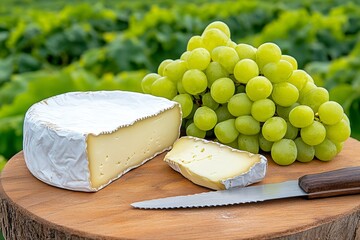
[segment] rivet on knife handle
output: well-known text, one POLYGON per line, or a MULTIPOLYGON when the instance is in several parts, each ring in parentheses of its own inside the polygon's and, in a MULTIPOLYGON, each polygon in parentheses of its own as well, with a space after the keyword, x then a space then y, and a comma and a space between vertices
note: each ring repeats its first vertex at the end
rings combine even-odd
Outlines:
POLYGON ((307 198, 316 198, 336 196, 343 195, 356 194, 360 193, 360 167, 350 167, 332 171, 315 174, 310 174, 299 178, 299 186, 308 194, 307 198))

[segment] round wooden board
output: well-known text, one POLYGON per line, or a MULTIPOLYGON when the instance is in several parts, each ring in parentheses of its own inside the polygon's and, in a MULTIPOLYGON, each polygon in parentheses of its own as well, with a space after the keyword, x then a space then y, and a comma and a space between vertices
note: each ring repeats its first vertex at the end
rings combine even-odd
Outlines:
MULTIPOLYGON (((158 156, 142 166, 131 171, 99 192, 88 193, 69 191, 50 186, 34 178, 26 168, 22 153, 19 153, 8 162, 1 175, 0 195, 1 199, 1 222, 4 235, 9 239, 152 239, 267 239, 271 238, 284 239, 360 239, 360 195, 355 195, 311 200, 296 198, 230 206, 207 208, 160 210, 141 210, 132 208, 129 203, 155 198, 204 192, 209 190, 195 185, 170 168, 163 160, 164 154, 158 156)), ((276 165, 269 158, 269 166, 267 176, 260 184, 279 182, 297 178, 305 174, 321 172, 351 166, 360 166, 360 160, 358 153, 360 142, 350 138, 345 144, 343 151, 331 162, 322 162, 315 160, 307 164, 299 163, 284 167, 276 165)))

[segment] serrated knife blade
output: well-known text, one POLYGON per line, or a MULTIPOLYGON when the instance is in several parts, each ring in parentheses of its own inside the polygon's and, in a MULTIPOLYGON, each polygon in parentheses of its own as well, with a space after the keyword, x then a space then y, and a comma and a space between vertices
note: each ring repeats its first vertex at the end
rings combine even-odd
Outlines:
POLYGON ((298 185, 298 181, 296 180, 286 182, 252 186, 250 187, 236 188, 225 190, 214 191, 184 196, 179 196, 156 199, 145 201, 132 203, 131 205, 136 208, 149 209, 160 209, 183 208, 204 207, 221 206, 255 202, 291 197, 308 195, 298 185))
POLYGON ((327 172, 305 175, 296 180, 277 183, 266 184, 226 190, 213 191, 190 195, 178 196, 162 198, 132 203, 131 206, 142 209, 164 209, 183 208, 206 207, 210 207, 232 205, 244 203, 259 202, 278 199, 305 196, 308 198, 315 198, 336 196, 341 195, 356 194, 360 194, 360 167, 350 167, 327 172))

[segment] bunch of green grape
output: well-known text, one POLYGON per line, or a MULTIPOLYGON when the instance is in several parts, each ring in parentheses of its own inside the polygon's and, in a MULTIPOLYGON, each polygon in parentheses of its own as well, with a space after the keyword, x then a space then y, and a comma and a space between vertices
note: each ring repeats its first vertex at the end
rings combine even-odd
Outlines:
POLYGON ((295 161, 308 162, 316 158, 323 161, 328 161, 332 159, 341 151, 344 142, 350 135, 350 123, 341 105, 333 101, 329 101, 329 94, 327 90, 314 84, 312 77, 303 70, 299 70, 296 59, 288 55, 283 55, 280 48, 275 43, 265 43, 256 48, 248 44, 233 42, 230 37, 230 30, 224 22, 216 21, 207 26, 201 36, 194 36, 189 39, 186 51, 176 60, 167 59, 160 64, 157 73, 151 73, 145 76, 142 81, 143 92, 175 101, 181 104, 183 117, 182 130, 187 135, 203 138, 212 139, 232 147, 254 153, 262 152, 271 152, 271 157, 279 165, 289 165, 295 161))

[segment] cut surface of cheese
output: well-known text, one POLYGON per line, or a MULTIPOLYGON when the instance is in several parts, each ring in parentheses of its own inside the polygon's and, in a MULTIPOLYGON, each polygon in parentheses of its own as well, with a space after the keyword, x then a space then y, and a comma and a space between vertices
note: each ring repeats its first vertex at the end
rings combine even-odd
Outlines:
POLYGON ((172 150, 167 153, 164 159, 172 168, 180 173, 194 183, 206 187, 217 190, 222 189, 227 189, 235 187, 242 187, 260 181, 265 177, 267 165, 267 161, 265 157, 259 154, 255 154, 231 148, 225 145, 210 141, 193 137, 182 137, 175 142, 172 150))
POLYGON ((31 173, 39 179, 51 185, 67 189, 81 191, 98 191, 130 170, 141 165, 161 153, 170 149, 175 140, 180 136, 181 112, 180 105, 166 99, 145 94, 122 91, 99 91, 97 92, 71 92, 52 97, 35 104, 26 112, 24 123, 24 141, 23 145, 25 162, 31 173))
POLYGON ((97 188, 107 183, 111 179, 115 179, 120 172, 124 172, 132 166, 139 166, 144 160, 154 156, 154 153, 162 152, 171 146, 178 136, 179 120, 179 112, 178 108, 173 108, 153 117, 145 119, 125 128, 121 128, 112 134, 88 135, 87 145, 91 182, 93 187, 97 188))

